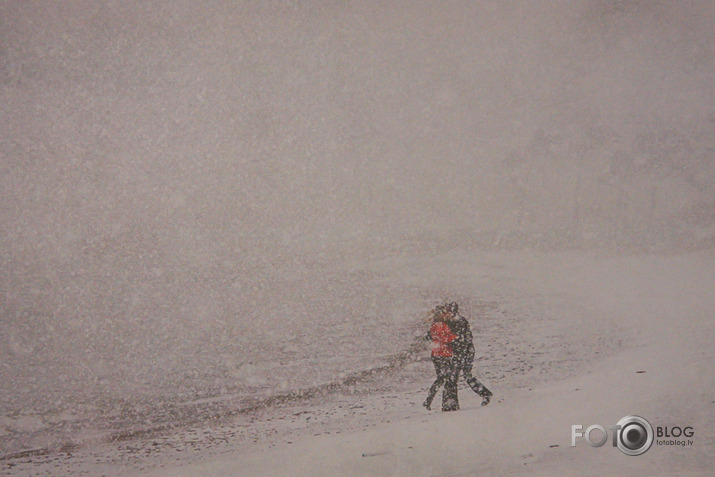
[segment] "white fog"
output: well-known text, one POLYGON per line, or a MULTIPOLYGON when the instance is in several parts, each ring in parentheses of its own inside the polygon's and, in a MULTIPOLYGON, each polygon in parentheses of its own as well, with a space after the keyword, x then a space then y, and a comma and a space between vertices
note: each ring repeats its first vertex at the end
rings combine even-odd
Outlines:
MULTIPOLYGON (((715 3, 707 1, 346 1, 21 1, 0 0, 0 474, 82 473, 90 458, 60 465, 52 457, 107 448, 115 438, 146 443, 152 436, 249 419, 261 430, 288 405, 327 410, 333 402, 378 402, 385 393, 401 396, 398 416, 428 415, 418 404, 435 375, 427 352, 415 345, 429 309, 445 301, 458 300, 475 330, 478 372, 500 395, 588 374, 591 358, 626 354, 633 336, 668 342, 670 324, 712 344, 715 208, 715 3)), ((706 355, 693 365, 703 390, 692 411, 705 423, 712 415, 713 367, 706 355)), ((159 465, 142 455, 117 463, 106 457, 102 474, 142 472, 159 465)), ((229 437, 223 452, 281 450, 279 441, 229 437)), ((713 431, 701 427, 696 474, 712 456, 713 431)), ((475 412, 511 413, 507 399, 475 412)), ((410 471, 377 466, 377 475, 420 475, 410 471)), ((307 437, 338 426, 326 417, 307 437)), ((195 450, 181 465, 209 459, 195 450)), ((499 475, 508 469, 496 461, 489 467, 499 475)))

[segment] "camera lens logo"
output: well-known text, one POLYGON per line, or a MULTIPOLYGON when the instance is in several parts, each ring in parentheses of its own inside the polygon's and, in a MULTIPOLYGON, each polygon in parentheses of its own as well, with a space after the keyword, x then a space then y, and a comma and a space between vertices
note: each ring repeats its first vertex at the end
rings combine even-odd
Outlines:
MULTIPOLYGON (((612 436, 612 446, 617 448, 627 455, 637 456, 646 452, 652 445, 654 441, 654 435, 653 428, 647 420, 639 416, 630 415, 623 418, 615 425, 608 427, 612 436)), ((576 447, 576 439, 582 437, 590 447, 602 447, 608 440, 608 431, 602 426, 594 424, 582 431, 583 425, 572 425, 571 440, 571 445, 576 447), (598 437, 593 438, 592 432, 598 437)), ((693 435, 692 427, 688 427, 689 431, 689 436, 693 435)), ((657 436, 661 436, 661 428, 659 427, 657 436)), ((679 436, 682 432, 679 427, 672 430, 678 429, 679 436)), ((693 441, 687 441, 690 446, 693 441)))
POLYGON ((615 427, 616 431, 616 446, 624 453, 631 456, 635 456, 643 454, 650 448, 653 443, 654 435, 653 428, 647 420, 638 416, 627 416, 619 420, 615 427))

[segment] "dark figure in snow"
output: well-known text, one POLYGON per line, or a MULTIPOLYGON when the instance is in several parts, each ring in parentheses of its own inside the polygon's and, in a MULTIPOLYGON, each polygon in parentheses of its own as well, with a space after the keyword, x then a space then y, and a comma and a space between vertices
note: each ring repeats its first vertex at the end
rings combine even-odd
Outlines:
POLYGON ((451 344, 453 352, 454 368, 454 378, 455 386, 458 381, 460 372, 462 373, 467 383, 474 392, 483 398, 482 405, 489 404, 492 393, 472 375, 472 370, 475 354, 475 350, 471 328, 469 323, 464 317, 459 314, 457 302, 452 302, 446 305, 449 316, 447 323, 451 331, 457 338, 451 344))
POLYGON ((432 314, 432 324, 427 336, 432 342, 431 358, 434 364, 437 377, 429 390, 427 398, 423 404, 429 411, 433 400, 439 388, 444 385, 442 400, 442 411, 449 411, 458 410, 456 376, 454 371, 453 352, 450 344, 458 337, 450 329, 446 322, 450 316, 447 310, 439 306, 432 314))

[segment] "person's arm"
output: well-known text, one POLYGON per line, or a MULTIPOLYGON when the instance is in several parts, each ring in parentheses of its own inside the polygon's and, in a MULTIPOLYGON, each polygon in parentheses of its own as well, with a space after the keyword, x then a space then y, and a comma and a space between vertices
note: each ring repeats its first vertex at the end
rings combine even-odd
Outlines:
POLYGON ((465 337, 467 342, 469 343, 473 343, 473 335, 470 324, 469 323, 466 319, 464 319, 465 329, 465 337))

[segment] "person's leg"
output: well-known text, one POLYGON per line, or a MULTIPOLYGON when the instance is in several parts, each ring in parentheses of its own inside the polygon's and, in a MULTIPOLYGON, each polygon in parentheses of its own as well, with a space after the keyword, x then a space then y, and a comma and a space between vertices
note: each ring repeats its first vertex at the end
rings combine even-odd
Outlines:
POLYGON ((487 405, 490 401, 492 394, 487 388, 472 375, 472 370, 475 353, 473 347, 470 347, 464 355, 461 365, 464 376, 467 383, 474 392, 483 398, 482 405, 487 405))
POLYGON ((445 381, 443 393, 442 411, 453 411, 459 409, 458 393, 457 380, 459 372, 458 362, 455 360, 450 360, 448 369, 446 371, 445 381))
POLYGON ((429 389, 427 398, 423 404, 429 411, 432 402, 439 388, 446 380, 446 375, 444 371, 446 367, 444 360, 445 358, 432 357, 432 359, 437 377, 429 389))
POLYGON ((475 353, 473 348, 469 348, 463 355, 461 365, 463 374, 466 382, 475 393, 482 395, 482 389, 483 387, 476 378, 472 375, 473 363, 475 353))
POLYGON ((483 406, 489 404, 492 394, 492 392, 488 389, 480 382, 478 381, 476 377, 471 377, 467 382, 472 390, 477 394, 483 398, 482 404, 483 406))
POLYGON ((432 402, 439 388, 443 384, 445 380, 443 376, 440 376, 434 381, 432 385, 429 389, 427 398, 423 404, 424 407, 430 410, 432 402))
POLYGON ((467 384, 473 378, 472 374, 473 364, 475 353, 473 348, 468 348, 460 357, 460 366, 464 377, 467 384))

